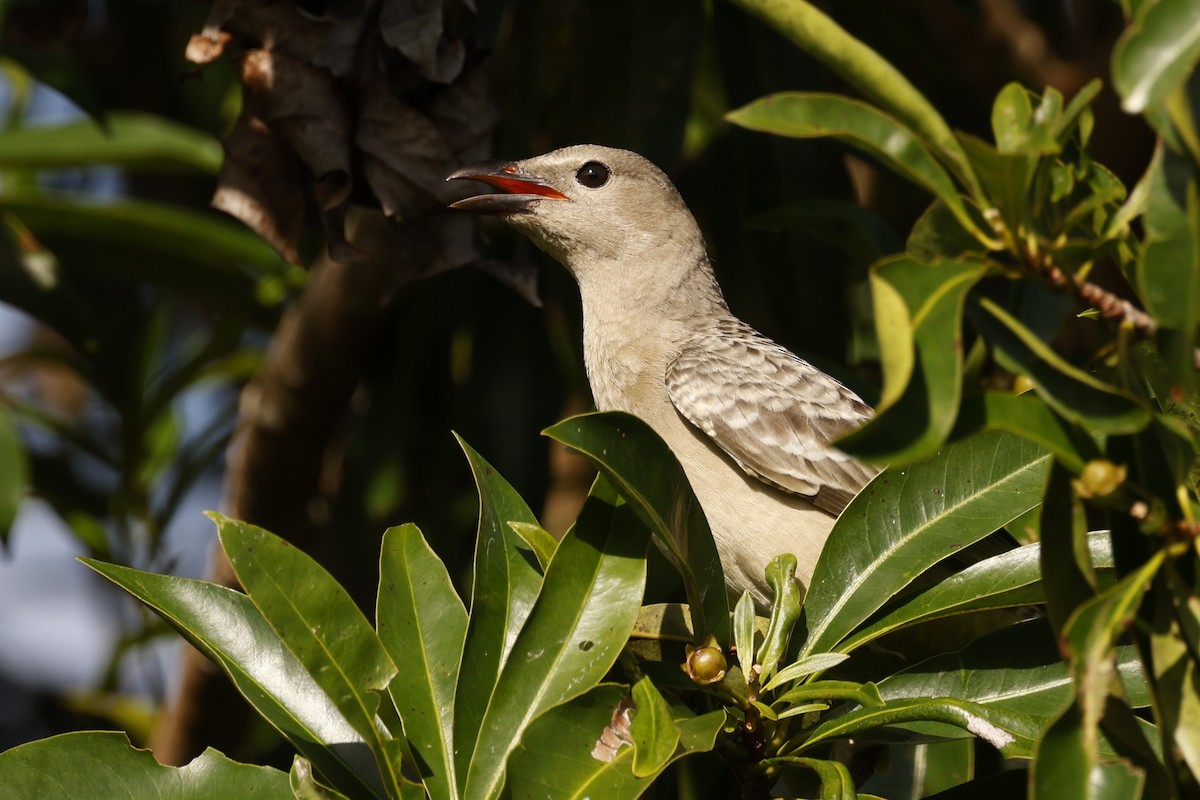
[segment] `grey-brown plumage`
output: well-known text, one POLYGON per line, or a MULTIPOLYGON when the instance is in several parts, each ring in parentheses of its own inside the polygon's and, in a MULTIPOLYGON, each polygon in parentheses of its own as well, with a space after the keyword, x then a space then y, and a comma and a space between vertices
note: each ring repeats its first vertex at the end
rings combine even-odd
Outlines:
POLYGON ((763 571, 773 555, 793 551, 799 560, 798 576, 806 585, 834 518, 877 471, 828 446, 830 441, 864 423, 872 411, 846 387, 733 316, 720 293, 698 226, 669 179, 651 163, 632 152, 582 144, 518 162, 491 162, 463 168, 449 177, 482 180, 507 192, 469 198, 454 204, 457 208, 499 215, 567 267, 579 283, 583 305, 585 361, 597 408, 632 412, 650 424, 678 457, 707 516, 732 589, 749 589, 761 605, 769 601, 763 571))

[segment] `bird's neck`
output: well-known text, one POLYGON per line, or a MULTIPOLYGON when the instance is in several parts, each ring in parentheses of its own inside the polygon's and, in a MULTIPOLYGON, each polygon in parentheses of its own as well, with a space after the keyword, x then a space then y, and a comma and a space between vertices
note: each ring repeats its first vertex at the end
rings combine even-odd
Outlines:
MULTIPOLYGON (((646 410, 627 406, 627 398, 666 393, 663 382, 667 365, 677 356, 682 345, 693 333, 699 320, 728 315, 729 311, 706 255, 702 255, 687 269, 647 274, 643 280, 619 288, 596 281, 580 281, 583 314, 585 362, 597 407, 602 410, 623 410, 644 415, 646 410), (637 386, 644 387, 645 391, 634 391, 637 386)), ((628 275, 629 265, 613 265, 614 270, 621 266, 628 275)))

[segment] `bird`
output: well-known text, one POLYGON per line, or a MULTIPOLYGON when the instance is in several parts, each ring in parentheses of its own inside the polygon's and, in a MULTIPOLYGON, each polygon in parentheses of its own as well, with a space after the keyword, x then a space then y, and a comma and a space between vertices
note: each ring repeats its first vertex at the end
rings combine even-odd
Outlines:
POLYGON ((764 571, 774 556, 790 552, 797 557, 796 577, 807 589, 822 547, 839 512, 879 472, 832 446, 830 442, 868 422, 874 411, 842 383, 754 329, 731 312, 719 286, 701 229, 677 189, 664 172, 636 152, 583 143, 522 160, 479 162, 453 171, 446 180, 475 179, 501 191, 456 200, 450 208, 500 217, 568 270, 578 284, 582 303, 584 361, 596 409, 630 412, 648 424, 676 455, 708 521, 731 594, 749 592, 758 608, 770 608, 771 599, 764 571))

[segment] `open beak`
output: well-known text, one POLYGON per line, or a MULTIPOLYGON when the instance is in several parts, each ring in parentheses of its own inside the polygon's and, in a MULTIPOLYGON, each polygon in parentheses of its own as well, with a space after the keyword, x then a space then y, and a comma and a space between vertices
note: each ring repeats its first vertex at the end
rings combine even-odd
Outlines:
POLYGON ((451 208, 472 212, 499 215, 530 212, 537 201, 549 199, 570 201, 567 196, 543 180, 523 172, 515 162, 489 161, 476 163, 460 168, 448 176, 446 180, 470 179, 484 182, 501 190, 501 192, 466 198, 450 204, 451 208))

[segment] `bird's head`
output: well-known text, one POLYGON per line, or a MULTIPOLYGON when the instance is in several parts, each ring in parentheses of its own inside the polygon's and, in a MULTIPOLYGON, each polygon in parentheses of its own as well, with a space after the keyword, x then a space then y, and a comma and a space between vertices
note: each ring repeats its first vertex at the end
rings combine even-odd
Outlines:
POLYGON ((629 279, 631 270, 659 283, 673 279, 661 271, 676 264, 685 269, 706 258, 703 238, 692 216, 672 183, 660 169, 634 152, 593 145, 576 145, 524 160, 483 162, 467 166, 452 173, 446 180, 471 179, 488 183, 502 192, 470 197, 452 204, 452 208, 499 216, 568 268, 582 285, 594 281, 611 279, 615 271, 629 279))

